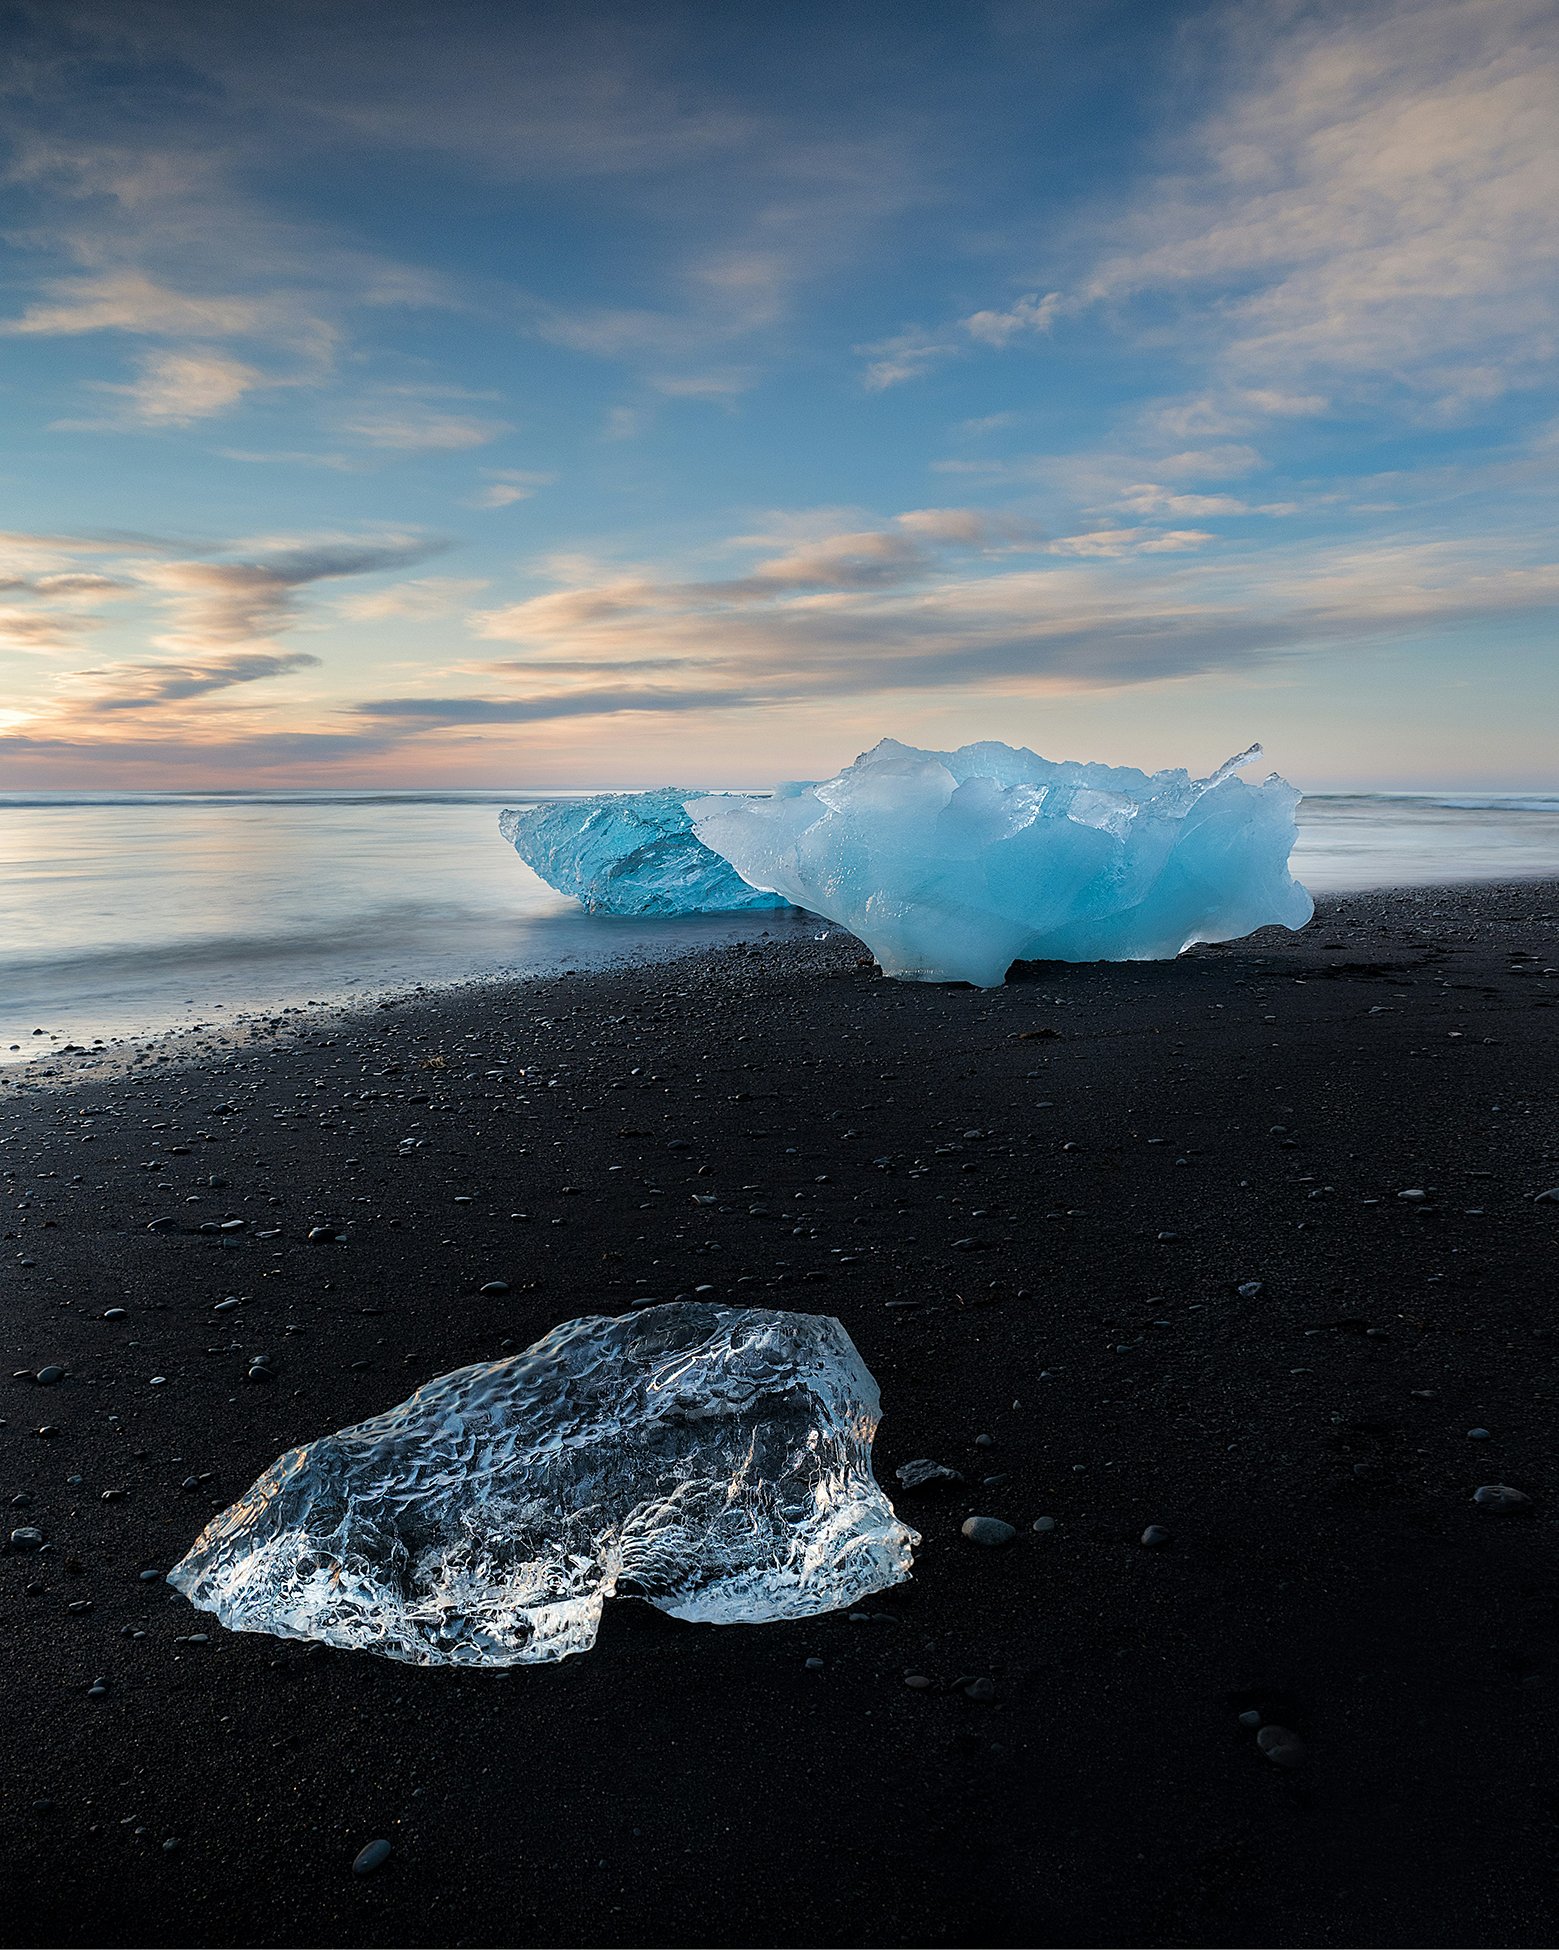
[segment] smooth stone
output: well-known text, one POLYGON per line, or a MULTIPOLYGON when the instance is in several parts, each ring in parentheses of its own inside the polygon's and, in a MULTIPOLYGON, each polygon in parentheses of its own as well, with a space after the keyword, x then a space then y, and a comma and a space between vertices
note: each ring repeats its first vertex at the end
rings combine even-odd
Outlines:
POLYGON ((1253 1730, 1259 1728, 1262 1723, 1262 1716, 1259 1711, 1253 1709, 1242 1712, 1238 1717, 1240 1725, 1253 1730))
POLYGON ((929 1690, 935 1682, 927 1675, 916 1672, 905 1673, 904 1683, 907 1688, 913 1690, 929 1690))
POLYGON ((127 1310, 121 1307, 114 1307, 105 1311, 101 1317, 105 1320, 119 1320, 127 1317, 127 1310))
POLYGON ((380 1838, 369 1842, 358 1854, 352 1863, 353 1873, 357 1875, 368 1875, 380 1868, 393 1851, 388 1840, 380 1838))
POLYGON ((1170 1533, 1165 1527, 1155 1524, 1149 1524, 1141 1535, 1140 1541, 1143 1546, 1154 1547, 1164 1545, 1170 1541, 1170 1533))
POLYGON ((1531 1507, 1532 1498, 1512 1486, 1501 1484, 1489 1484, 1477 1487, 1473 1497, 1475 1505, 1496 1514, 1509 1514, 1531 1507))
POLYGON ((21 1551, 35 1551, 41 1548, 45 1541, 44 1532, 33 1526, 20 1526, 10 1532, 9 1541, 12 1548, 21 1551))
POLYGON ((928 1458, 915 1458, 897 1467, 895 1473, 904 1490, 911 1490, 939 1482, 958 1482, 963 1480, 962 1472, 928 1458))
POLYGON ((1009 1523, 992 1517, 976 1515, 966 1519, 961 1526, 962 1535, 972 1542, 987 1547, 999 1547, 1010 1543, 1016 1534, 1015 1527, 1009 1523))
POLYGON ((1289 1729, 1275 1725, 1261 1727, 1256 1736, 1258 1749, 1273 1765, 1292 1770, 1302 1765, 1306 1758, 1306 1750, 1302 1741, 1289 1729))
POLYGON ((1032 1529, 1039 1533, 1048 1533, 1055 1530, 1057 1526, 1057 1520, 1052 1516, 1045 1515, 1038 1518, 1033 1522, 1032 1529))
POLYGON ((1483 1441, 1491 1439, 1491 1432, 1485 1427, 1476 1427, 1466 1431, 1468 1439, 1483 1441))
POLYGON ((493 1280, 482 1285, 478 1291, 483 1295, 499 1295, 508 1293, 510 1289, 508 1283, 502 1280, 493 1280))
POLYGON ((35 1379, 40 1385, 55 1385, 64 1379, 66 1372, 63 1366, 55 1364, 49 1364, 37 1371, 35 1379))

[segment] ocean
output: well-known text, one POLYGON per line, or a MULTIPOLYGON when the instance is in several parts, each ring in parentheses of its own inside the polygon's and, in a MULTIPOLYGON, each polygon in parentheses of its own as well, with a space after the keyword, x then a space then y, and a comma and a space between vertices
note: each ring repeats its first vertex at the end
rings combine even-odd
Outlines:
MULTIPOLYGON (((538 795, 496 791, 346 793, 0 794, 0 1062, 16 1063, 50 1048, 209 1022, 240 1012, 335 1003, 374 992, 663 956, 685 947, 816 928, 780 913, 659 922, 590 917, 524 868, 496 830, 500 807, 533 802, 538 795)), ((1320 794, 1304 800, 1294 871, 1315 892, 1559 875, 1559 793, 1518 795, 1320 794)))

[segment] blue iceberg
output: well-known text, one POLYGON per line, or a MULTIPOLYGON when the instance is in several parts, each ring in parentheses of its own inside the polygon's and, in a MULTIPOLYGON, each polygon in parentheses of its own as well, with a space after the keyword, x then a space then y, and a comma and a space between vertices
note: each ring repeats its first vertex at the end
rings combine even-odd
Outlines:
POLYGON ((784 895, 756 889, 697 837, 685 806, 691 792, 662 787, 653 791, 545 803, 500 812, 499 829, 525 863, 556 891, 576 897, 590 912, 640 916, 720 913, 784 908, 789 903, 784 895))
POLYGON ((1300 793, 1275 774, 1254 786, 1236 775, 1262 753, 1255 745, 1203 779, 1179 769, 1149 775, 1133 768, 1055 761, 992 740, 947 752, 921 750, 889 739, 825 782, 782 786, 769 798, 700 798, 687 803, 694 830, 746 882, 843 925, 860 938, 891 977, 999 986, 1014 960, 1138 960, 1171 958, 1195 942, 1237 939, 1267 924, 1301 928, 1314 912, 1309 894, 1288 872, 1300 793))

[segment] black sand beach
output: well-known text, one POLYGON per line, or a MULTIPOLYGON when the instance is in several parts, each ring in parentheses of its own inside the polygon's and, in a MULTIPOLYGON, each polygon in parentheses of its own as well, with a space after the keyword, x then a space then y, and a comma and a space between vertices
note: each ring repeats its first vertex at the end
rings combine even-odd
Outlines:
POLYGON ((0 1081, 5 1247, 0 1263, 0 1498, 48 1547, 1 1552, 0 1936, 8 1944, 1545 1945, 1559 1937, 1559 1487, 1554 1464, 1555 1344, 1559 1187, 1559 887, 1531 884, 1330 900, 1311 926, 1154 965, 1035 968, 998 993, 887 984, 849 939, 751 946, 641 970, 463 990, 335 1018, 302 1010, 79 1081, 0 1081), (555 1667, 453 1674, 223 1630, 155 1579, 280 1450, 397 1402, 423 1377, 525 1345, 557 1321, 700 1290, 840 1316, 883 1388, 877 1474, 924 1537, 913 1582, 873 1600, 868 1621, 696 1629, 619 1600, 593 1652, 555 1667), (963 1486, 898 1495, 894 1467, 926 1455, 964 1471, 963 1486), (1294 1731, 1302 1765, 1274 1766, 1242 1713, 1294 1731), (970 1512, 1018 1526, 1005 1550, 961 1538, 970 1512), (1491 1482, 1533 1499, 1505 1517, 1473 1505, 1491 1482), (376 1874, 354 1877, 353 1856, 381 1836, 394 1850, 376 1874), (253 1354, 272 1356, 272 1383, 245 1381, 253 1354))

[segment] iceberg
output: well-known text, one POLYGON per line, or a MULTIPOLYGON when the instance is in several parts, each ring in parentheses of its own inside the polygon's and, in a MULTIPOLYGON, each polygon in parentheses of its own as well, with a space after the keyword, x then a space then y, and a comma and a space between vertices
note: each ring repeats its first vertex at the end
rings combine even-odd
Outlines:
POLYGON ((876 1384, 842 1325, 831 1317, 683 1302, 562 1323, 521 1354, 436 1377, 389 1411, 286 1453, 204 1531, 168 1581, 229 1628, 325 1642, 416 1664, 491 1667, 556 1661, 592 1646, 607 1597, 633 1593, 680 1620, 754 1624, 833 1611, 907 1578, 918 1535, 900 1522, 872 1475, 871 1446, 881 1412, 876 1384))
POLYGON ((684 804, 691 793, 663 787, 654 791, 545 803, 500 812, 499 829, 527 865, 555 890, 576 897, 589 911, 620 915, 681 915, 782 908, 788 904, 783 896, 755 889, 698 838, 684 804))
POLYGON ((949 752, 922 750, 887 738, 831 780, 779 787, 771 798, 699 798, 687 802, 695 834, 747 882, 847 927, 870 948, 886 974, 907 979, 1000 985, 1014 960, 1094 961, 1172 958, 1195 942, 1236 939, 1268 924, 1300 929, 1314 912, 1309 894, 1288 872, 1300 793, 1275 774, 1254 786, 1236 775, 1262 753, 1255 745, 1201 780, 1179 769, 1149 775, 1133 768, 1055 761, 991 740, 949 752))

